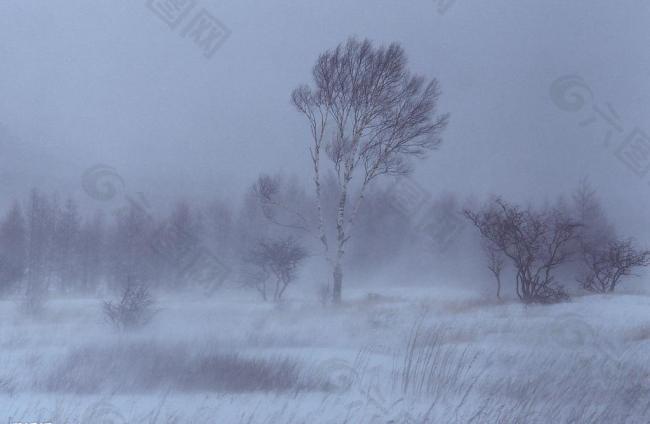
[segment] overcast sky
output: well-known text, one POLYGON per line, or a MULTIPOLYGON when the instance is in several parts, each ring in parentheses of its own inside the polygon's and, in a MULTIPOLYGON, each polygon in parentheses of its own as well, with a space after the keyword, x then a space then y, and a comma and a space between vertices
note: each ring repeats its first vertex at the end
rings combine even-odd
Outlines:
POLYGON ((62 191, 79 190, 80 173, 96 163, 112 165, 133 191, 143 191, 155 196, 168 191, 190 194, 234 192, 247 186, 259 172, 281 170, 308 176, 308 128, 288 102, 291 89, 310 80, 310 70, 318 54, 355 34, 382 43, 399 41, 407 51, 413 71, 439 79, 443 94, 440 107, 453 115, 441 149, 419 164, 415 178, 433 192, 455 190, 464 193, 501 193, 512 199, 542 198, 570 190, 584 175, 589 177, 626 228, 637 228, 639 238, 648 238, 647 220, 650 209, 650 175, 641 176, 648 161, 627 165, 614 154, 620 148, 630 149, 624 141, 636 128, 650 133, 647 116, 650 109, 650 3, 644 0, 607 1, 603 0, 455 0, 443 14, 435 0, 226 1, 196 0, 196 6, 174 30, 140 0, 1 0, 0 5, 0 174, 3 194, 19 193, 34 185, 45 185, 62 191), (231 35, 209 60, 192 40, 181 35, 185 24, 203 8, 231 29, 231 35), (565 111, 556 105, 548 92, 553 81, 565 75, 579 75, 593 95, 580 111, 565 111), (616 126, 609 125, 592 107, 620 117, 616 126))

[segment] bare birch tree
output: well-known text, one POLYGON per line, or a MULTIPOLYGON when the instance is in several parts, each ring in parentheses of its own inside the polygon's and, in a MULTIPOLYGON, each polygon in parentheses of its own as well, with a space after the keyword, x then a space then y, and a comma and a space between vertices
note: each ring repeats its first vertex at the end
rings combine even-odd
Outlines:
POLYGON ((353 224, 367 188, 377 177, 406 175, 412 170, 410 159, 423 157, 441 143, 440 135, 448 123, 448 114, 437 115, 437 106, 440 93, 436 79, 428 80, 421 76, 414 76, 408 70, 405 52, 399 44, 377 47, 367 40, 362 41, 352 38, 333 49, 321 54, 313 69, 313 86, 303 85, 293 91, 292 103, 307 119, 311 133, 310 149, 318 219, 317 232, 333 274, 332 302, 340 304, 343 281, 342 261, 353 224), (323 152, 335 173, 339 190, 335 223, 335 242, 330 245, 322 202, 321 191, 323 152))

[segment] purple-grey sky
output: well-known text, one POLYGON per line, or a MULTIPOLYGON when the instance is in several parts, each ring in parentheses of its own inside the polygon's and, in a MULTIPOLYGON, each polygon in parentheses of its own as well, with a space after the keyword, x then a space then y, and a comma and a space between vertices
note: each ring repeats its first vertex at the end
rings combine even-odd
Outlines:
POLYGON ((613 154, 635 127, 650 133, 646 112, 650 109, 650 3, 642 0, 548 0, 494 1, 456 0, 442 15, 435 0, 227 1, 197 0, 195 11, 206 9, 233 32, 210 60, 188 39, 181 36, 183 24, 173 30, 149 9, 145 0, 5 0, 0 3, 0 175, 5 196, 21 193, 36 184, 63 191, 80 190, 79 179, 84 170, 99 162, 115 167, 134 191, 199 195, 239 192, 262 171, 282 170, 308 176, 308 126, 289 104, 290 91, 298 84, 310 81, 310 69, 319 53, 354 35, 381 42, 400 41, 409 55, 413 72, 438 77, 443 91, 441 108, 453 114, 441 150, 417 165, 416 179, 432 191, 452 190, 464 193, 501 193, 513 199, 544 198, 570 190, 584 175, 589 177, 624 228, 634 229, 639 238, 650 239, 646 224, 650 207, 650 175, 641 178, 613 154), (559 76, 580 75, 593 92, 593 104, 610 114, 611 107, 621 119, 617 127, 609 127, 589 105, 576 112, 559 110, 549 95, 549 87, 559 76), (606 147, 604 138, 611 129, 611 139, 606 147))

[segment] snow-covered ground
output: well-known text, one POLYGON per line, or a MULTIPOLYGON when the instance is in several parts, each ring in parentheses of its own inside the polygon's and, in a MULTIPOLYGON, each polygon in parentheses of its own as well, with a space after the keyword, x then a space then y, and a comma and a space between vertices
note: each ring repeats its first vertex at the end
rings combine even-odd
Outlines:
POLYGON ((2 302, 0 390, 0 422, 107 423, 371 423, 650 423, 650 297, 639 295, 586 296, 574 298, 570 303, 548 306, 525 306, 515 302, 500 303, 471 292, 410 288, 406 290, 346 291, 347 303, 339 308, 323 307, 316 300, 288 302, 280 306, 262 303, 234 291, 222 291, 210 299, 160 297, 156 319, 146 328, 125 334, 116 333, 103 320, 99 299, 50 300, 44 316, 26 321, 11 300, 2 302))

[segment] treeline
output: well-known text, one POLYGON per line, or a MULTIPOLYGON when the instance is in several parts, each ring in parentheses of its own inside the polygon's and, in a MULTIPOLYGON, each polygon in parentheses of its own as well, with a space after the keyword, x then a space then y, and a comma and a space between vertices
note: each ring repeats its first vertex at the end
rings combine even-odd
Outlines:
MULTIPOLYGON (((278 276, 268 275, 274 264, 261 262, 261 251, 276 252, 278 246, 285 246, 286 252, 304 251, 304 258, 320 255, 319 246, 307 229, 316 226, 312 200, 300 179, 279 175, 260 177, 237 203, 218 199, 201 203, 182 200, 175 201, 167 213, 151 212, 135 201, 129 201, 116 210, 84 213, 76 200, 33 189, 25 199, 15 200, 0 221, 0 294, 30 294, 35 297, 37 293, 88 294, 112 290, 118 292, 135 283, 158 289, 181 290, 195 288, 212 292, 222 281, 260 291, 260 284, 275 284, 278 276), (286 207, 269 209, 267 202, 260 198, 260 184, 264 181, 272 185, 274 199, 286 207)), ((361 209, 355 242, 351 245, 349 261, 352 270, 364 272, 390 263, 417 232, 416 225, 397 208, 391 207, 393 193, 389 187, 383 187, 368 193, 366 205, 361 209)), ((334 183, 325 185, 324 196, 334 199, 334 183)), ((335 213, 334 202, 324 202, 330 208, 326 213, 335 213)), ((283 293, 289 284, 284 280, 279 290, 283 293)), ((295 278, 298 266, 288 274, 295 278)))
MULTIPOLYGON (((299 277, 307 260, 324 261, 317 233, 318 219, 308 185, 297 178, 278 175, 261 175, 236 202, 219 199, 204 202, 174 201, 167 211, 151 211, 131 199, 116 210, 83 213, 74 198, 62 200, 57 195, 34 190, 24 199, 15 201, 0 219, 0 295, 19 294, 36 303, 50 293, 73 294, 122 293, 133 285, 165 290, 199 290, 210 295, 224 283, 257 292, 262 299, 279 301, 295 282, 311 284, 315 296, 331 298, 331 280, 299 277)), ((607 217, 593 189, 585 181, 568 200, 561 199, 553 204, 522 207, 497 197, 482 203, 469 199, 461 201, 453 193, 404 197, 415 189, 401 184, 379 185, 367 192, 347 254, 347 268, 358 275, 380 276, 395 264, 419 275, 433 275, 435 279, 463 280, 459 267, 468 268, 477 263, 477 246, 483 247, 485 265, 496 281, 496 296, 509 292, 527 302, 547 303, 567 299, 572 285, 579 289, 596 292, 613 292, 624 279, 650 263, 650 251, 636 247, 633 240, 620 236, 607 217)), ((336 215, 337 183, 325 177, 322 187, 323 215, 333 221, 336 215)), ((328 236, 335 237, 335 229, 329 228, 328 236)))
POLYGON ((73 293, 94 293, 101 289, 121 289, 131 283, 146 284, 153 287, 182 287, 192 278, 193 266, 206 265, 206 255, 224 265, 228 259, 232 226, 232 216, 228 205, 216 202, 201 210, 183 201, 177 201, 169 215, 157 218, 135 202, 130 202, 123 207, 109 213, 101 211, 84 215, 75 200, 71 198, 61 201, 57 195, 43 193, 35 189, 24 202, 15 201, 0 223, 0 290, 1 294, 42 292, 73 293), (210 241, 209 251, 203 244, 210 241))

